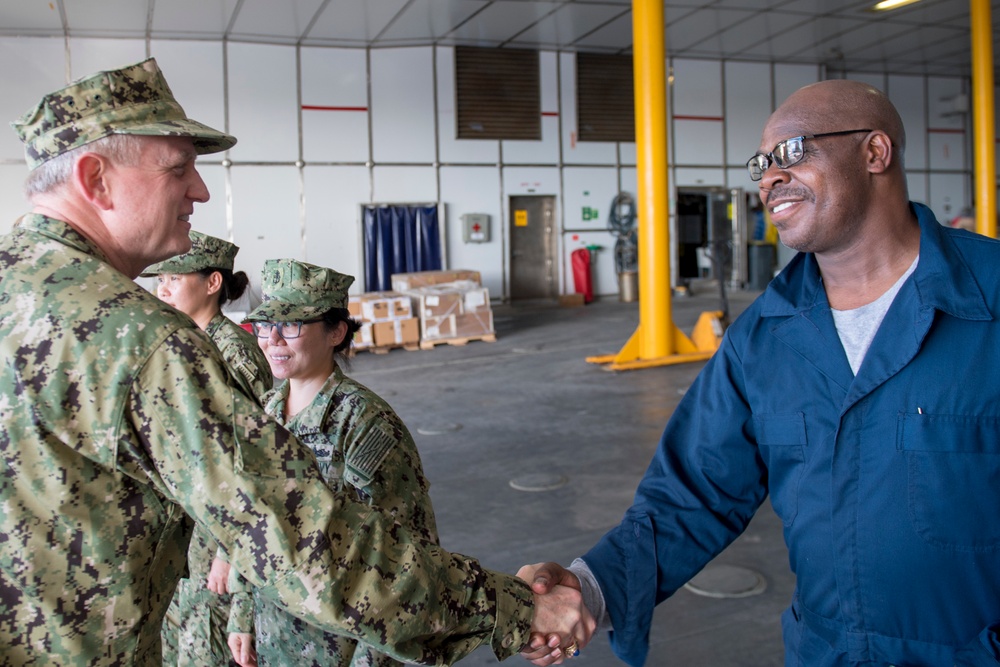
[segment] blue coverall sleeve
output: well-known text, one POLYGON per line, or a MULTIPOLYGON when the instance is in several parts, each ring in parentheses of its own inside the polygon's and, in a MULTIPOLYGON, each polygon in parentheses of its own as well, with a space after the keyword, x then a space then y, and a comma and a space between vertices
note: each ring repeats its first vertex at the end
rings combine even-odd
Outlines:
POLYGON ((612 624, 611 643, 617 656, 631 666, 643 665, 648 651, 649 632, 654 606, 670 596, 742 533, 767 494, 767 472, 756 446, 751 413, 746 396, 739 355, 728 332, 721 346, 682 400, 668 424, 653 459, 620 525, 610 531, 583 558, 600 584, 612 624))

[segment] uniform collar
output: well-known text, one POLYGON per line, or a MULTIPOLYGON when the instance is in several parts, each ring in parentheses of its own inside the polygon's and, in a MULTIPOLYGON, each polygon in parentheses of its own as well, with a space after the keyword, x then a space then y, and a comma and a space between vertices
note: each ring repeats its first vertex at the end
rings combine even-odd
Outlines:
POLYGON ((22 217, 17 229, 30 230, 57 241, 92 256, 110 265, 108 258, 95 244, 66 222, 37 213, 29 213, 22 217))
MULTIPOLYGON (((931 210, 922 204, 911 202, 910 205, 917 217, 921 233, 918 265, 911 278, 917 290, 920 309, 938 309, 960 319, 991 321, 992 317, 982 292, 965 258, 957 247, 951 234, 939 224, 931 210)), ((761 315, 765 317, 789 316, 820 305, 828 305, 815 256, 811 253, 799 253, 769 286, 762 296, 761 315)))

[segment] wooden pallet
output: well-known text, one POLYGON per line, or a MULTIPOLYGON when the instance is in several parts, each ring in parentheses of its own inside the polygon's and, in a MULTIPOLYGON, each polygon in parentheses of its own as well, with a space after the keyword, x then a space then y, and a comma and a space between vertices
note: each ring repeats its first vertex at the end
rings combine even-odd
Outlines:
POLYGON ((445 344, 455 346, 463 346, 472 341, 496 342, 496 335, 493 333, 478 336, 456 337, 420 341, 420 349, 424 350, 428 350, 432 349, 436 346, 445 344))
POLYGON ((362 348, 354 348, 356 352, 370 352, 376 354, 386 354, 395 349, 403 349, 407 351, 416 351, 422 348, 416 343, 406 344, 380 346, 370 346, 362 348))

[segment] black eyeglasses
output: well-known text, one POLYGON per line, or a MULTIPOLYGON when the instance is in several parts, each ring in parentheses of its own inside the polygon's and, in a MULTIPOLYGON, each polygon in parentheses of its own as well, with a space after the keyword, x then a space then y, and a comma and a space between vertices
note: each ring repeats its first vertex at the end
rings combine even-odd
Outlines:
POLYGON ((306 321, 272 322, 261 321, 250 323, 255 334, 259 338, 269 338, 273 330, 277 331, 278 335, 284 339, 294 339, 301 335, 303 325, 322 321, 322 319, 315 319, 306 321))
POLYGON ((746 164, 752 181, 760 181, 764 173, 772 163, 782 169, 786 169, 801 161, 805 157, 803 142, 807 139, 814 139, 818 138, 871 132, 871 129, 857 129, 798 136, 787 139, 778 143, 770 153, 763 154, 759 153, 750 158, 746 164))

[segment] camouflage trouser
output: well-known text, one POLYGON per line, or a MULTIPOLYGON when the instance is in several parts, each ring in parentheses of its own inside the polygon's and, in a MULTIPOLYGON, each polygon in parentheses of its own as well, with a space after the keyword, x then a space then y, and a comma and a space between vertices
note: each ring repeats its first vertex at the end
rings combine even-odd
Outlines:
POLYGON ((226 628, 229 614, 230 602, 228 595, 218 595, 209 590, 203 581, 194 581, 190 579, 181 579, 163 622, 161 637, 163 648, 163 666, 168 667, 237 667, 228 648, 226 628))
POLYGON ((403 664, 355 640, 325 632, 294 617, 255 592, 255 642, 259 667, 402 667, 403 664))

